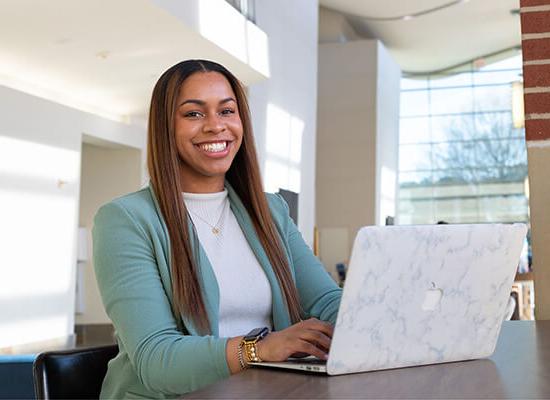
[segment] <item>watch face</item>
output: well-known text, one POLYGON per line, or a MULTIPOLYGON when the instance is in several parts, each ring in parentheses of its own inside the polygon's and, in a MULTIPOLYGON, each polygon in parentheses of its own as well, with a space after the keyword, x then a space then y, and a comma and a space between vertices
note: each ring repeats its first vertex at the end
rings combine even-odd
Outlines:
POLYGON ((263 328, 256 328, 249 332, 243 339, 247 341, 252 340, 259 338, 263 338, 269 331, 270 330, 266 327, 261 327, 263 328))

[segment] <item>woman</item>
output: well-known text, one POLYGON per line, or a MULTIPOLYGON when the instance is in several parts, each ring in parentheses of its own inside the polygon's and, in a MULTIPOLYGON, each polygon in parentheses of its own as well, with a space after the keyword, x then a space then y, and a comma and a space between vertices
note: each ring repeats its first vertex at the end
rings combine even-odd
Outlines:
POLYGON ((205 60, 188 60, 173 66, 162 75, 153 90, 148 127, 148 165, 151 186, 115 200, 101 208, 96 215, 94 227, 94 261, 97 279, 105 308, 115 327, 120 353, 109 365, 101 394, 102 398, 143 397, 176 397, 246 369, 250 360, 281 361, 296 353, 326 358, 342 292, 313 255, 289 217, 287 204, 280 197, 263 193, 246 98, 240 82, 221 65, 205 60))

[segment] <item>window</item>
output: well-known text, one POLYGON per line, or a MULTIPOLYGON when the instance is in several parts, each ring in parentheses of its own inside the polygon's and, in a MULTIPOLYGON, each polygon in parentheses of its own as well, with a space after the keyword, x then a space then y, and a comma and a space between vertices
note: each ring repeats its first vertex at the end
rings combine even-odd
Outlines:
POLYGON ((255 7, 254 0, 226 0, 229 4, 242 14, 249 20, 252 22, 255 22, 255 7))
POLYGON ((399 192, 398 222, 402 224, 430 224, 442 221, 453 223, 511 222, 526 222, 528 218, 528 203, 526 194, 527 160, 523 129, 515 129, 512 124, 511 97, 512 82, 521 80, 521 55, 517 56, 477 69, 471 64, 457 72, 403 77, 401 84, 401 102, 399 164, 399 192))

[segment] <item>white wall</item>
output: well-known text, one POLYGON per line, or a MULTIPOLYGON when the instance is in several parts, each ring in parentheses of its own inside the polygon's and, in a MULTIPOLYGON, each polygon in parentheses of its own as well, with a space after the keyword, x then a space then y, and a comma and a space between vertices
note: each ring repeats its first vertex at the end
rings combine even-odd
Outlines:
POLYGON ((88 252, 88 260, 80 266, 82 276, 79 280, 82 284, 81 291, 83 310, 76 315, 76 324, 93 324, 110 323, 103 306, 97 284, 93 265, 91 235, 93 224, 93 219, 100 206, 115 198, 139 189, 142 185, 142 154, 140 150, 124 146, 112 147, 83 143, 81 157, 80 205, 79 214, 79 226, 87 229, 87 243, 83 244, 87 246, 88 252))
POLYGON ((298 226, 306 241, 311 245, 313 241, 313 230, 315 223, 315 152, 316 130, 317 80, 317 56, 318 0, 282 0, 280 1, 256 1, 256 23, 268 36, 270 78, 263 82, 249 86, 249 97, 254 128, 265 187, 267 191, 276 191, 281 188, 299 192, 298 226))
POLYGON ((0 347, 9 346, 63 336, 73 332, 74 318, 75 255, 80 183, 80 158, 82 133, 94 136, 109 136, 113 141, 136 147, 143 148, 145 144, 145 133, 143 129, 114 122, 10 89, 0 86, 0 108, 3 114, 0 123, 0 347))
MULTIPOLYGON (((184 59, 192 57, 199 58, 214 59, 228 68, 244 82, 251 83, 263 80, 269 76, 267 41, 267 35, 253 23, 247 20, 243 15, 224 0, 151 0, 154 4, 167 12, 171 17, 175 17, 185 26, 187 33, 194 33, 194 36, 187 36, 181 42, 181 49, 184 59)), ((256 1, 257 7, 261 7, 264 2, 256 1)))
POLYGON ((377 225, 384 225, 387 216, 396 217, 398 180, 399 121, 400 89, 401 71, 398 65, 392 58, 381 42, 377 42, 377 71, 376 106, 376 133, 377 137, 376 146, 376 197, 375 220, 377 225))
POLYGON ((329 271, 334 274, 334 263, 348 261, 353 240, 359 228, 366 225, 382 224, 387 213, 394 216, 398 143, 400 70, 379 42, 374 40, 357 40, 348 42, 323 43, 319 47, 319 98, 317 154, 317 221, 320 237, 320 257, 329 271))

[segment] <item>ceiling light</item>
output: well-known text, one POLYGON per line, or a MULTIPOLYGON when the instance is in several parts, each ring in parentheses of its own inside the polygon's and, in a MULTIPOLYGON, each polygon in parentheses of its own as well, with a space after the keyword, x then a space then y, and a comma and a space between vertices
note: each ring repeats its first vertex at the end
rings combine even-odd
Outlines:
POLYGON ((110 51, 105 50, 99 51, 101 52, 96 53, 96 57, 101 59, 103 60, 107 59, 110 55, 111 54, 110 51))

